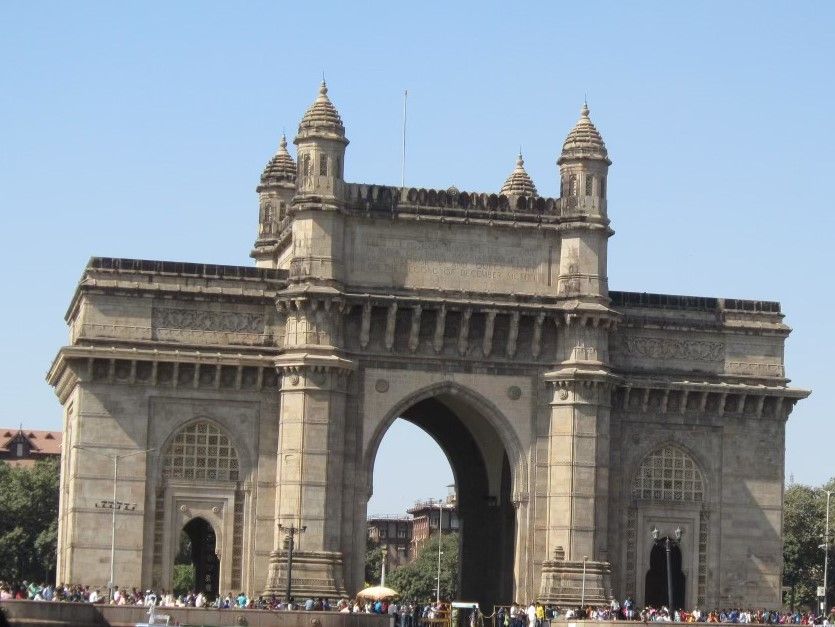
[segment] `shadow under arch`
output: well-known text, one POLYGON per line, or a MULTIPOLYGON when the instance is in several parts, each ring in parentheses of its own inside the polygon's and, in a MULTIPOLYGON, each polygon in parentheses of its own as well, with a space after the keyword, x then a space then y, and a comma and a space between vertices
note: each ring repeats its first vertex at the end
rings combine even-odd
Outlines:
POLYGON ((217 536, 210 522, 202 517, 196 517, 188 521, 181 529, 188 536, 191 543, 191 560, 194 567, 195 579, 195 587, 197 591, 201 591, 211 600, 219 594, 219 578, 220 564, 217 554, 217 536))
POLYGON ((455 479, 458 498, 460 574, 459 598, 476 601, 489 611, 494 604, 511 602, 513 593, 514 553, 516 513, 513 501, 513 486, 518 484, 521 446, 510 425, 494 405, 479 395, 453 382, 445 382, 423 388, 406 397, 390 409, 372 435, 364 461, 368 483, 368 497, 372 492, 374 462, 379 446, 387 430, 398 417, 419 427, 437 442, 449 461, 455 479))

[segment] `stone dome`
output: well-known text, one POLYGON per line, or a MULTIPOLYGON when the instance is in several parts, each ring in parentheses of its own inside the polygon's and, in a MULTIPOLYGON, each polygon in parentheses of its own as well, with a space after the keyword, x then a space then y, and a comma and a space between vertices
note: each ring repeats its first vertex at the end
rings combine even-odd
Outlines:
POLYGON ((284 181, 295 182, 296 176, 296 164, 287 149, 287 144, 286 137, 282 135, 278 151, 267 164, 261 176, 261 184, 267 184, 273 182, 284 181))
POLYGON ((299 125, 298 133, 299 137, 319 136, 340 139, 346 143, 344 126, 339 114, 327 95, 328 89, 324 79, 320 87, 318 96, 305 113, 299 125))
POLYGON ((533 197, 537 197, 537 190, 532 180, 524 168, 524 160, 520 151, 516 164, 516 166, 503 185, 500 192, 503 195, 515 195, 533 197))
POLYGON ((590 159, 603 160, 610 164, 606 147, 601 135, 589 118, 589 107, 584 102, 580 118, 568 135, 564 143, 561 155, 557 163, 561 164, 565 161, 573 159, 590 159))

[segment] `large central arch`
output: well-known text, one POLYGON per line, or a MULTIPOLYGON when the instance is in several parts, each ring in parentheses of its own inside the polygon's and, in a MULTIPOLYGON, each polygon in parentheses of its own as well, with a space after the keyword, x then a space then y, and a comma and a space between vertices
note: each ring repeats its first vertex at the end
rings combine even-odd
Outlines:
POLYGON ((448 382, 430 386, 408 396, 394 406, 379 424, 374 432, 366 452, 365 464, 369 499, 373 491, 373 469, 380 442, 395 419, 401 418, 421 428, 436 441, 446 456, 452 469, 457 489, 460 526, 460 598, 477 601, 489 612, 493 604, 512 602, 514 591, 516 516, 513 485, 521 463, 518 441, 501 413, 486 399, 458 384, 448 382))

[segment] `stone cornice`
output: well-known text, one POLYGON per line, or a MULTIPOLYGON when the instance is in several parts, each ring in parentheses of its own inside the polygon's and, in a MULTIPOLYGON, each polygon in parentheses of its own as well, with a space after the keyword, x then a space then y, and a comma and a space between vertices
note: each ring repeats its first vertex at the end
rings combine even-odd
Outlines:
POLYGON ((777 385, 772 386, 757 384, 715 382, 644 380, 625 377, 614 391, 612 408, 625 414, 639 413, 712 415, 720 417, 733 416, 786 419, 796 402, 808 396, 811 391, 777 385))
POLYGON ((69 346, 61 349, 52 364, 46 378, 63 404, 77 383, 98 382, 110 384, 133 384, 208 389, 259 390, 278 386, 274 354, 211 353, 198 351, 166 350, 87 346, 69 346))

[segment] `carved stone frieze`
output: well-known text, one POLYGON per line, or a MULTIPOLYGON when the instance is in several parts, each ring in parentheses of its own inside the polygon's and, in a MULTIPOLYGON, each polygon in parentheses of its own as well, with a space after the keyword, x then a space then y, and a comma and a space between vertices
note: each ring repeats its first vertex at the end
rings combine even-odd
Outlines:
POLYGON ((708 362, 720 362, 724 360, 725 342, 701 340, 624 335, 619 338, 620 349, 625 354, 651 359, 668 360, 682 360, 708 362))
POLYGON ((152 315, 152 325, 155 330, 162 329, 173 329, 252 334, 263 334, 265 329, 265 317, 263 313, 253 313, 234 311, 215 311, 167 307, 154 307, 152 315))

